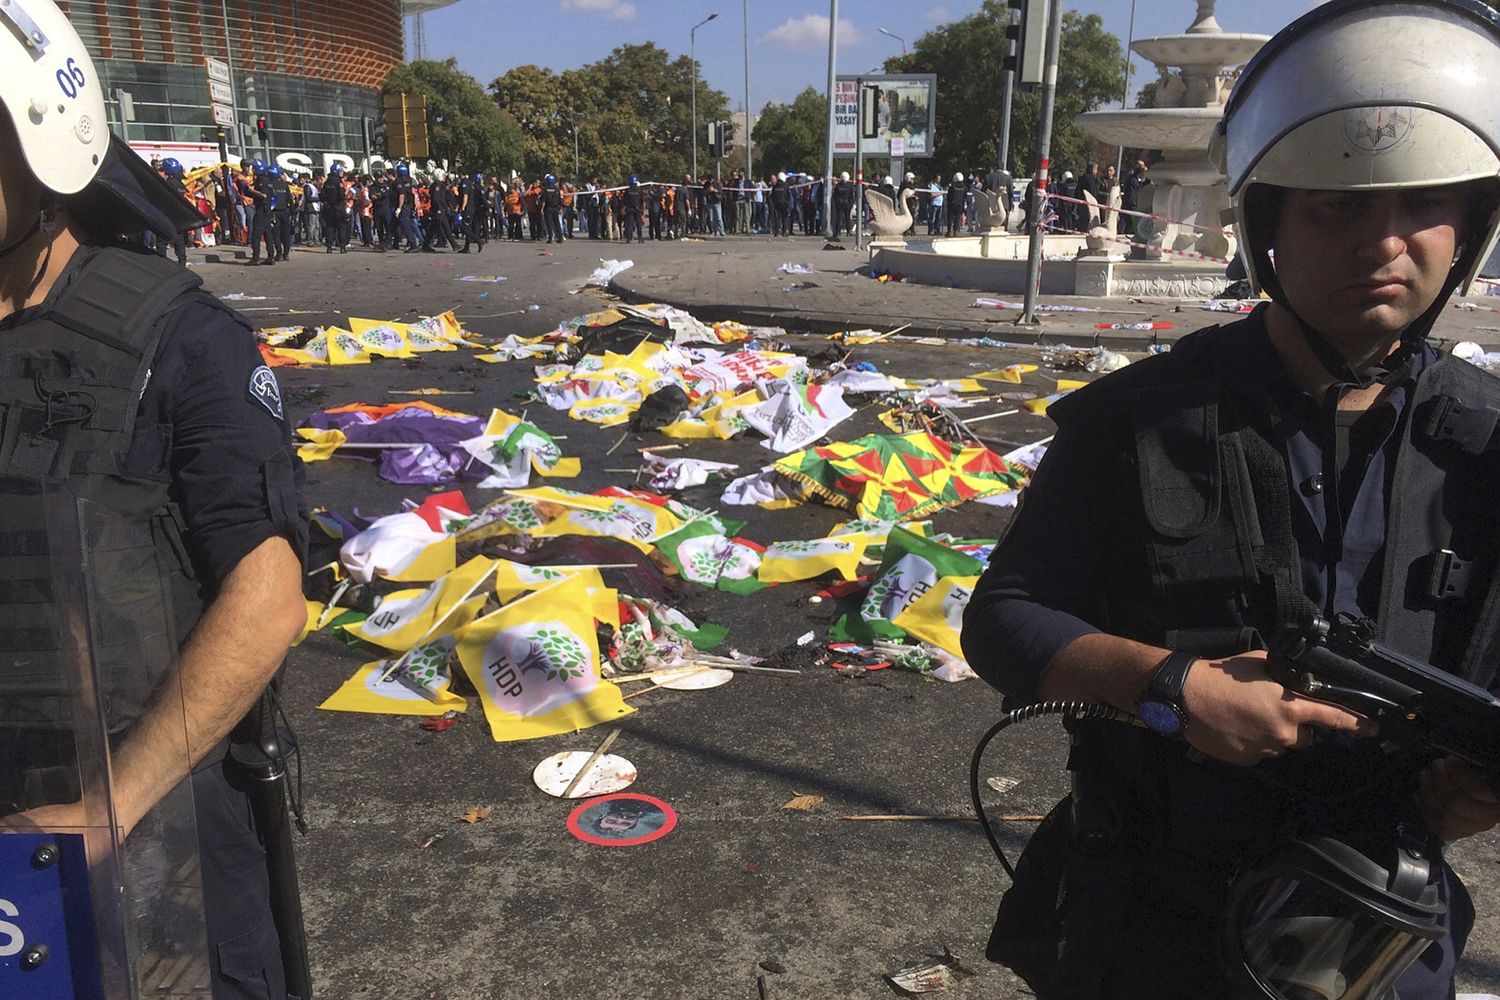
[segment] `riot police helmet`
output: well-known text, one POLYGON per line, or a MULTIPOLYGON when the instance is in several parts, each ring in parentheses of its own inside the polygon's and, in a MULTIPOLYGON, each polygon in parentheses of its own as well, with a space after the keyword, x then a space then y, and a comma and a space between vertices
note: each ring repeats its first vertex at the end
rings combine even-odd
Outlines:
POLYGON ((104 237, 149 229, 165 237, 204 221, 178 190, 109 130, 100 78, 83 41, 54 0, 8 0, 0 6, 0 62, 8 71, 0 75, 0 103, 14 132, 23 163, 41 189, 35 220, 0 248, 3 255, 42 232, 53 233, 58 210, 65 201, 72 217, 104 237))
POLYGON ((1288 25, 1264 46, 1241 72, 1212 140, 1211 156, 1226 175, 1235 226, 1250 282, 1297 317, 1321 361, 1336 376, 1348 375, 1327 356, 1328 348, 1288 300, 1274 268, 1274 240, 1287 190, 1372 194, 1465 184, 1465 218, 1454 260, 1436 302, 1401 333, 1407 343, 1425 337, 1451 295, 1470 286, 1500 233, 1500 94, 1493 85, 1493 67, 1500 64, 1500 13, 1476 0, 1331 0, 1288 25), (1430 52, 1443 52, 1443 72, 1434 71, 1430 52))
POLYGON ((632 174, 629 178, 629 185, 633 187, 639 185, 638 175, 632 174))
POLYGON ((173 157, 168 157, 163 160, 161 165, 163 173, 170 178, 181 178, 184 174, 184 169, 180 161, 173 157))
POLYGON ((554 174, 549 173, 545 175, 544 182, 546 185, 550 186, 556 183, 556 178, 554 174))
POLYGON ((472 176, 472 182, 477 185, 482 185, 484 182, 484 174, 476 172, 472 176))
POLYGON ((395 171, 397 177, 404 180, 410 178, 410 167, 406 162, 396 164, 395 171))
POLYGON ((345 172, 345 166, 340 162, 335 162, 329 169, 329 175, 332 177, 342 178, 342 176, 345 172))
POLYGON ((279 165, 273 163, 267 166, 266 171, 268 176, 273 179, 280 179, 282 175, 282 171, 279 165))
POLYGON ((846 171, 840 173, 839 178, 841 182, 850 182, 850 174, 846 171))
POLYGON ((965 180, 963 172, 956 172, 953 176, 953 183, 961 183, 965 180))

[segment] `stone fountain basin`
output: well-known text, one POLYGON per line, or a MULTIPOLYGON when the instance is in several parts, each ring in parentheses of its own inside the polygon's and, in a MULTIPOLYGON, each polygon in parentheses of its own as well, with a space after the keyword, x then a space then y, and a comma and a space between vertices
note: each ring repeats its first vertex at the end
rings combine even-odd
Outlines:
POLYGON ((1123 109, 1086 112, 1073 120, 1092 137, 1106 144, 1141 149, 1179 149, 1206 150, 1215 125, 1222 119, 1223 107, 1206 108, 1123 109))
POLYGON ((1156 65, 1176 67, 1232 67, 1246 62, 1269 40, 1270 36, 1254 34, 1218 33, 1201 33, 1151 38, 1135 41, 1131 47, 1133 51, 1156 65))

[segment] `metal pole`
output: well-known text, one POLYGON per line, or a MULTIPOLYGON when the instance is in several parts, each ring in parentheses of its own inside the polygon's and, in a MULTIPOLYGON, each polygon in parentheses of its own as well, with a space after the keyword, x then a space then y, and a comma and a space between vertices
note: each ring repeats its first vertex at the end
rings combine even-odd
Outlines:
POLYGON ((863 220, 865 207, 863 177, 863 93, 865 85, 863 75, 856 79, 855 174, 856 192, 855 224, 856 250, 864 249, 863 236, 864 225, 863 220))
POLYGON ((1034 325, 1038 323, 1035 313, 1040 289, 1044 223, 1050 165, 1050 147, 1054 113, 1062 15, 1062 0, 1050 0, 1050 7, 1039 134, 1032 217, 1034 224, 1029 241, 1028 271, 1023 314, 1017 324, 1034 325))
POLYGON ((698 178, 697 155, 698 144, 696 104, 696 96, 698 73, 695 52, 695 33, 699 25, 695 25, 690 31, 690 61, 692 65, 691 116, 691 171, 693 182, 696 183, 698 178))
MULTIPOLYGON (((1136 9, 1136 1, 1132 0, 1127 45, 1125 51, 1125 80, 1124 91, 1122 95, 1122 109, 1126 108, 1130 91, 1130 83, 1132 67, 1131 48, 1133 44, 1133 34, 1136 9)), ((1117 149, 1116 182, 1123 185, 1123 145, 1117 149)))
POLYGON ((698 80, 698 66, 695 55, 695 36, 696 30, 717 17, 719 13, 713 12, 705 19, 692 27, 690 31, 690 60, 693 72, 692 79, 691 107, 692 127, 692 172, 694 184, 698 182, 697 152, 699 139, 697 131, 696 95, 698 80))
MULTIPOLYGON (((998 166, 1000 170, 1009 173, 1008 161, 1013 103, 1013 96, 1016 74, 1014 69, 1007 69, 1004 74, 1002 108, 1002 117, 998 155, 998 166)), ((1014 61, 1016 54, 1016 39, 1010 38, 1007 47, 1007 65, 1014 61)), ((1008 11, 1008 16, 1013 24, 1014 14, 1008 11)), ((1007 214, 1010 210, 1010 206, 1006 206, 1007 214)))
POLYGON ((827 88, 827 123, 825 168, 823 174, 823 236, 830 239, 832 235, 832 187, 831 183, 834 147, 838 0, 830 0, 829 52, 828 57, 827 88))
MULTIPOLYGON (((742 185, 748 188, 753 185, 751 124, 750 101, 750 86, 748 28, 748 0, 742 0, 742 11, 744 19, 744 67, 745 85, 744 89, 745 143, 745 178, 742 185)), ((749 190, 741 192, 741 198, 750 198, 749 190)))
POLYGON ((231 35, 228 25, 227 0, 221 0, 221 13, 224 35, 225 53, 226 57, 225 62, 229 70, 229 85, 231 89, 231 106, 235 113, 235 121, 236 143, 242 159, 247 158, 247 153, 242 126, 239 115, 239 106, 236 98, 235 77, 231 44, 231 35))
POLYGON ((578 128, 575 122, 572 126, 574 138, 575 154, 575 167, 574 182, 577 183, 581 182, 581 177, 579 151, 579 139, 578 128))

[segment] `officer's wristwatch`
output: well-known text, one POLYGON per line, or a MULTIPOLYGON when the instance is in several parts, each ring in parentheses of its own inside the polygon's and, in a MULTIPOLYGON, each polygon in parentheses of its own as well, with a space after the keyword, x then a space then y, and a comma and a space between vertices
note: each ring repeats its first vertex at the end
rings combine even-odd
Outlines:
POLYGON ((1165 736, 1176 736, 1181 734, 1189 719, 1184 703, 1183 692, 1187 675, 1197 657, 1188 653, 1174 651, 1165 658, 1154 672, 1137 706, 1137 717, 1152 731, 1165 736))

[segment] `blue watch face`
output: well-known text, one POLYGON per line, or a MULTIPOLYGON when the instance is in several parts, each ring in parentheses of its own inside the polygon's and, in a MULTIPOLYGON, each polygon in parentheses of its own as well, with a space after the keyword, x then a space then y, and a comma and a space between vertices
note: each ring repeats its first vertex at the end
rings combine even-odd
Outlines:
POLYGON ((1138 705, 1137 714, 1141 721, 1154 732, 1164 735, 1177 735, 1183 728, 1182 718, 1172 706, 1165 702, 1153 700, 1143 700, 1138 705))

